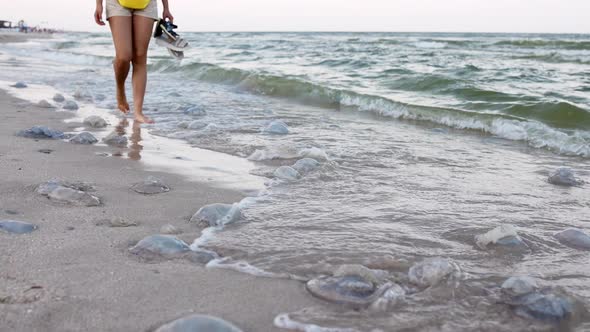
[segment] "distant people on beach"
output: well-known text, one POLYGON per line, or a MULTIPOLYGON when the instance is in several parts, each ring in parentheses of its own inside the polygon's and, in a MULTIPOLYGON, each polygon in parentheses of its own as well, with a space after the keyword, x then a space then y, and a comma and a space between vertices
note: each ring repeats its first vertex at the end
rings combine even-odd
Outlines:
POLYGON ((24 20, 20 20, 17 24, 18 30, 20 32, 28 33, 29 32, 29 28, 25 21, 24 20))
POLYGON ((18 21, 16 25, 13 25, 11 21, 0 20, 0 29, 6 29, 12 32, 14 31, 22 33, 36 33, 51 34, 59 32, 62 32, 58 30, 50 28, 43 28, 38 25, 34 27, 29 27, 29 25, 23 20, 18 21))

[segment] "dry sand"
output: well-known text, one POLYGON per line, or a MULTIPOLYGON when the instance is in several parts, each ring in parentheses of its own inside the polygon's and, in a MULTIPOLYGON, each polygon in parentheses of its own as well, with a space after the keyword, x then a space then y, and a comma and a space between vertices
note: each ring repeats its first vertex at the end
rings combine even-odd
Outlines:
POLYGON ((30 234, 18 235, 0 234, 0 331, 147 331, 162 323, 189 313, 211 314, 227 320, 247 331, 277 331, 272 322, 276 314, 297 310, 317 303, 304 289, 303 284, 295 281, 255 277, 227 270, 208 269, 185 260, 143 263, 128 253, 128 248, 142 238, 157 233, 163 224, 171 224, 185 231, 179 237, 190 244, 201 233, 197 227, 188 223, 188 219, 199 207, 210 203, 239 201, 242 197, 238 192, 216 189, 204 184, 196 183, 174 174, 147 172, 140 163, 127 159, 101 156, 96 152, 112 152, 108 147, 76 145, 62 141, 28 139, 14 136, 15 131, 43 124, 66 132, 79 124, 62 122, 68 113, 43 109, 12 97, 0 90, 0 219, 14 219, 39 224, 39 229, 30 234), (56 204, 34 192, 37 185, 52 178, 93 183, 104 203, 101 207, 75 207, 56 204), (130 190, 131 185, 148 177, 154 174, 173 188, 170 192, 151 196, 140 195, 130 190), (140 223, 138 227, 116 228, 95 225, 99 219, 121 217, 140 223), (51 154, 39 153, 39 149, 55 150, 51 154))

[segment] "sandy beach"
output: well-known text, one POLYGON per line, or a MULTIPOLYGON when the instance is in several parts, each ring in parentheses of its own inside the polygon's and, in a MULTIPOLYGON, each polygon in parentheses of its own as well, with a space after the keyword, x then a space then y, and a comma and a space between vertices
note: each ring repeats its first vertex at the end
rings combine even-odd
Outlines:
POLYGON ((67 131, 81 124, 63 122, 68 113, 48 111, 0 92, 0 107, 3 120, 0 124, 0 218, 30 222, 38 225, 39 229, 27 235, 12 235, 1 233, 0 250, 3 254, 0 259, 0 331, 146 331, 168 321, 190 313, 203 313, 221 317, 248 331, 275 331, 272 322, 277 314, 301 308, 314 302, 298 282, 254 277, 232 271, 209 269, 184 260, 149 263, 141 262, 128 253, 128 248, 144 237, 158 233, 162 225, 171 224, 184 231, 178 237, 190 244, 199 234, 200 230, 187 222, 193 212, 205 204, 220 202, 234 202, 241 198, 240 193, 209 187, 200 183, 190 182, 177 175, 144 171, 134 160, 101 156, 99 152, 112 152, 106 147, 92 147, 72 144, 62 141, 28 139, 14 136, 16 130, 40 124, 67 131), (96 194, 105 202, 99 207, 76 207, 57 204, 34 192, 37 185, 54 178, 65 180, 90 182, 96 186, 96 194), (166 182, 173 189, 167 193, 150 196, 141 195, 129 190, 132 184, 143 180, 152 174, 166 182), (138 223, 136 227, 119 228, 99 225, 101 219, 119 217, 138 223), (51 154, 37 152, 41 149, 51 149, 51 154))
POLYGON ((147 91, 143 111, 157 123, 142 126, 116 112, 112 38, 106 29, 100 33, 80 32, 54 35, 51 39, 31 39, 25 43, 3 43, 0 58, 0 251, 0 331, 153 331, 164 323, 192 313, 209 314, 231 322, 244 331, 277 331, 281 328, 305 331, 465 331, 513 332, 588 331, 590 223, 590 158, 589 40, 587 36, 557 35, 418 33, 183 33, 192 46, 180 62, 155 42, 149 47, 147 91), (39 226, 29 234, 5 234, 14 224, 4 220, 24 221, 39 226), (152 176, 160 180, 147 189, 164 192, 147 196, 136 192, 134 187, 152 176), (24 138, 16 134, 24 129, 26 135, 48 135, 55 139, 24 138), (74 204, 58 203, 58 199, 74 199, 74 204), (150 259, 156 250, 164 257, 150 259))

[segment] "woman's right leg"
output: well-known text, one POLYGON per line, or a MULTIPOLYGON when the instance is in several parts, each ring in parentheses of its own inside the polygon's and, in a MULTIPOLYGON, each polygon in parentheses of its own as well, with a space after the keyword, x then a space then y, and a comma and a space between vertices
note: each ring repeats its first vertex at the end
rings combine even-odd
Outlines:
POLYGON ((125 83, 130 69, 130 65, 133 58, 133 31, 132 16, 113 16, 108 19, 111 30, 116 53, 115 59, 113 63, 115 75, 117 92, 116 94, 119 110, 126 114, 129 112, 129 105, 126 98, 125 87, 125 83))

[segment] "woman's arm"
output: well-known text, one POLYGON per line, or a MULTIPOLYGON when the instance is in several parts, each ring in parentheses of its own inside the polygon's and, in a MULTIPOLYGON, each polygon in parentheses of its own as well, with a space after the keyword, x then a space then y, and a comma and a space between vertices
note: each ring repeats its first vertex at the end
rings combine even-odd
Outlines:
MULTIPOLYGON (((172 14, 170 12, 169 7, 168 0, 162 0, 163 8, 163 12, 162 17, 164 20, 168 18, 169 22, 173 22, 174 18, 172 14)), ((100 1, 102 0, 98 0, 96 1, 100 1)))
POLYGON ((99 25, 104 26, 105 24, 102 18, 103 10, 103 1, 101 0, 96 0, 96 9, 94 15, 95 22, 99 25))

